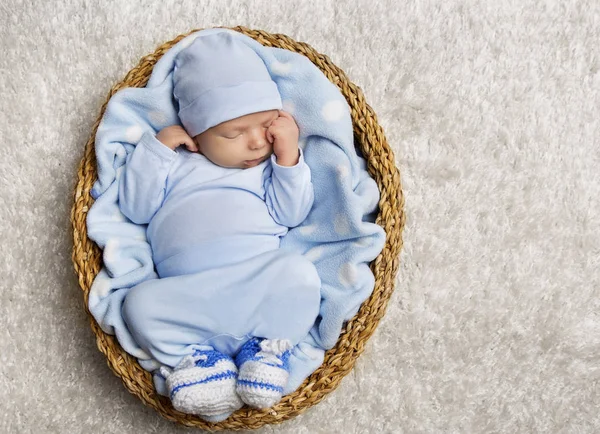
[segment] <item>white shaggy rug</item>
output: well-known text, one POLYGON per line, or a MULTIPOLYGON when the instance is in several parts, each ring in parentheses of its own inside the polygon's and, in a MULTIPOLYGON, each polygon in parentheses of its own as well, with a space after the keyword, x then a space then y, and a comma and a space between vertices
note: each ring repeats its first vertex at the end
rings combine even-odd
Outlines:
POLYGON ((217 1, 177 0, 112 2, 4 0, 0 4, 0 211, 2 248, 0 266, 0 433, 164 433, 185 431, 160 417, 127 392, 95 347, 70 259, 72 239, 69 215, 77 165, 94 122, 109 89, 156 46, 194 28, 241 25, 286 34, 325 53, 361 87, 379 119, 396 154, 406 197, 407 226, 397 289, 382 322, 352 374, 320 404, 294 420, 259 432, 308 433, 600 433, 600 3, 594 0, 500 1, 391 1, 217 1))

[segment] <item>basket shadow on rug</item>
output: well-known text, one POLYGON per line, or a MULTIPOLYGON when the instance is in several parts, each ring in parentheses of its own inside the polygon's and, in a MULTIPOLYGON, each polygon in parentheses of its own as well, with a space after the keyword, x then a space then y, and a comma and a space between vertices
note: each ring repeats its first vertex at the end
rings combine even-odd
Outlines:
MULTIPOLYGON (((375 278, 374 292, 362 305, 355 317, 347 323, 334 348, 326 352, 323 364, 293 393, 283 398, 281 402, 271 409, 261 410, 242 408, 225 421, 215 424, 207 422, 198 417, 181 413, 173 409, 168 398, 159 395, 155 392, 151 374, 141 368, 137 361, 120 347, 115 337, 104 333, 88 311, 92 329, 96 336, 98 349, 106 356, 109 367, 123 382, 128 390, 167 419, 186 426, 210 430, 227 430, 255 429, 267 424, 279 423, 300 414, 320 401, 338 386, 342 378, 350 372, 384 314, 394 286, 402 243, 402 232, 405 221, 403 209, 404 203, 399 173, 395 165, 395 159, 374 112, 365 101, 361 90, 349 80, 343 71, 332 63, 327 56, 320 54, 307 44, 295 41, 284 35, 238 27, 234 30, 251 37, 266 46, 283 48, 306 56, 339 88, 350 106, 356 145, 366 159, 368 172, 376 182, 380 192, 379 211, 376 222, 386 231, 386 243, 381 253, 370 265, 375 278)), ((87 237, 86 216, 93 202, 90 192, 97 177, 96 161, 94 146, 96 131, 110 98, 119 90, 128 87, 144 87, 157 60, 175 44, 190 34, 202 29, 195 29, 161 45, 155 52, 142 58, 138 65, 127 74, 124 80, 113 87, 102 107, 80 163, 71 214, 74 242, 72 258, 87 309, 89 290, 102 265, 101 249, 87 237)))

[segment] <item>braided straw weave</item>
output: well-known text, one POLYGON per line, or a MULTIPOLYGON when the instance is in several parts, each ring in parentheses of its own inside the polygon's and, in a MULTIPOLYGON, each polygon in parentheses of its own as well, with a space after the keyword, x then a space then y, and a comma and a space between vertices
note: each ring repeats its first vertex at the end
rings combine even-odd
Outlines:
POLYGON ((404 203, 399 174, 393 155, 373 110, 365 101, 361 90, 349 81, 345 73, 331 62, 328 57, 320 54, 307 44, 295 41, 284 35, 237 27, 233 29, 253 38, 264 45, 282 48, 302 54, 310 59, 342 92, 351 108, 355 139, 367 161, 369 173, 377 182, 381 195, 376 223, 384 228, 387 236, 384 251, 370 264, 375 277, 375 288, 370 298, 364 302, 356 316, 348 322, 335 347, 327 352, 323 364, 293 393, 285 397, 275 407, 265 410, 243 408, 223 422, 213 424, 191 415, 187 415, 174 410, 168 399, 157 394, 154 389, 151 375, 140 367, 136 360, 124 351, 113 336, 104 334, 87 309, 89 290, 102 262, 101 251, 87 236, 86 215, 93 202, 90 191, 97 177, 94 141, 97 128, 111 96, 121 88, 145 86, 154 65, 164 53, 194 30, 160 46, 155 52, 142 58, 139 64, 127 74, 124 80, 113 87, 104 103, 87 144, 79 169, 71 216, 74 240, 72 259, 84 296, 85 307, 100 350, 107 358, 108 366, 121 378, 128 390, 167 419, 186 426, 212 430, 256 429, 266 424, 276 424, 302 413, 308 408, 316 404, 337 387, 343 377, 349 373, 385 312, 388 301, 393 291, 402 243, 402 232, 405 221, 403 210, 404 203))

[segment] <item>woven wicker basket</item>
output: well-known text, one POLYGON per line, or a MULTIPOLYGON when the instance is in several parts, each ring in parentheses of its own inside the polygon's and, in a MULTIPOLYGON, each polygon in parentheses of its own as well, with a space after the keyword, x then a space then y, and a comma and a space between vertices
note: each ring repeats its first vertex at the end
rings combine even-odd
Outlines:
MULTIPOLYGON (((287 396, 276 406, 268 410, 241 409, 225 421, 215 424, 209 423, 195 416, 183 414, 173 409, 168 399, 157 394, 154 389, 151 375, 140 367, 136 360, 123 350, 114 337, 104 333, 88 311, 92 328, 96 336, 98 348, 106 356, 109 367, 121 378, 128 390, 167 419, 186 426, 212 430, 256 429, 266 424, 276 424, 296 416, 317 403, 338 386, 342 378, 350 372, 383 315, 392 292, 399 263, 399 255, 402 245, 402 232, 405 220, 403 209, 404 204, 399 175, 392 152, 374 113, 358 87, 349 81, 345 73, 331 62, 328 57, 318 53, 307 44, 297 42, 284 35, 237 27, 233 29, 253 38, 264 45, 282 48, 305 55, 340 89, 350 106, 355 138, 367 161, 369 174, 376 180, 381 194, 379 214, 376 222, 385 229, 387 237, 384 249, 371 265, 375 278, 375 289, 370 298, 364 302, 359 312, 345 327, 335 347, 326 353, 323 365, 308 378, 295 393, 287 396)), ((111 96, 121 88, 145 86, 155 63, 171 47, 196 29, 160 46, 155 52, 142 58, 139 64, 127 74, 124 80, 112 88, 102 108, 86 146, 84 156, 80 164, 71 216, 74 240, 72 259, 83 292, 86 309, 90 287, 102 264, 101 250, 87 237, 86 216, 93 202, 89 192, 97 178, 94 140, 97 128, 111 96)))

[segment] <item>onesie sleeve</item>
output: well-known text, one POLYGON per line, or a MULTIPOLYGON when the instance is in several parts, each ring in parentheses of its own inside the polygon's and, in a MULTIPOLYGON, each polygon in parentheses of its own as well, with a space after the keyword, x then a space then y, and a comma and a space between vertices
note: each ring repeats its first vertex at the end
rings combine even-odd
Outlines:
POLYGON ((282 166, 277 164, 275 155, 271 155, 272 171, 272 175, 265 181, 265 200, 270 214, 277 223, 290 228, 298 226, 306 218, 312 207, 314 200, 314 192, 311 180, 311 174, 309 166, 304 161, 302 150, 301 149, 298 163, 294 166, 282 166))
POLYGON ((177 153, 161 143, 151 132, 145 132, 133 151, 128 155, 125 167, 119 181, 119 207, 122 213, 136 224, 148 224, 161 205, 165 194, 167 177, 177 153))

